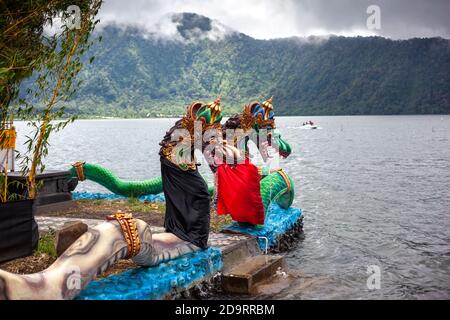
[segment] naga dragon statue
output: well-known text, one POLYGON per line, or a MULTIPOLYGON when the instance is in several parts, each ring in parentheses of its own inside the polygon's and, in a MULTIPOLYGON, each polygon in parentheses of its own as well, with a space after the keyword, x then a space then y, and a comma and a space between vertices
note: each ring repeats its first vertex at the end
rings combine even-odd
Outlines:
MULTIPOLYGON (((281 138, 281 135, 276 131, 275 116, 273 111, 272 98, 262 103, 255 101, 246 105, 241 113, 233 116, 228 119, 223 126, 223 131, 226 136, 230 129, 235 133, 230 136, 226 137, 228 141, 244 153, 246 158, 250 158, 249 149, 249 142, 252 141, 257 147, 264 161, 268 160, 268 147, 273 147, 281 157, 286 158, 291 154, 292 150, 290 144, 281 138)), ((293 180, 281 169, 277 169, 273 171, 264 166, 258 167, 261 176, 260 187, 260 191, 265 211, 266 213, 272 201, 276 203, 281 207, 285 209, 289 208, 292 204, 295 195, 293 180)))
MULTIPOLYGON (((254 141, 265 160, 267 146, 271 146, 275 148, 284 159, 291 154, 291 147, 288 142, 282 139, 279 133, 275 132, 274 115, 272 103, 272 98, 263 103, 253 102, 245 106, 241 113, 231 117, 223 126, 224 131, 232 129, 242 129, 244 134, 234 141, 236 146, 248 153, 248 141, 254 141), (259 141, 267 141, 267 144, 259 143, 259 141)), ((163 192, 162 177, 157 177, 146 180, 134 181, 124 180, 120 178, 108 169, 100 165, 81 162, 76 162, 70 170, 71 176, 81 181, 88 180, 98 183, 116 195, 120 195, 126 197, 137 197, 149 195, 156 195, 163 192)), ((294 198, 294 185, 292 179, 282 170, 270 173, 266 168, 262 167, 260 172, 262 178, 260 183, 261 193, 265 210, 269 209, 270 203, 275 202, 285 209, 290 207, 294 198)), ((212 109, 200 109, 197 113, 197 118, 204 118, 208 123, 214 116, 219 122, 222 118, 222 115, 217 116, 212 109)), ((210 184, 208 189, 211 195, 214 193, 214 185, 210 184)))
MULTIPOLYGON (((138 266, 150 267, 202 249, 169 233, 152 234, 150 227, 142 220, 134 219, 131 214, 119 212, 108 217, 106 222, 89 229, 79 238, 47 269, 36 274, 19 275, 0 270, 0 300, 37 299, 74 299, 98 275, 104 272, 120 259, 132 259, 138 266)), ((225 129, 242 129, 245 137, 234 141, 243 143, 246 149, 249 139, 265 139, 269 146, 278 146, 280 155, 285 157, 290 154, 291 148, 274 129, 274 124, 268 130, 264 130, 274 117, 270 100, 262 104, 255 102, 246 106, 241 114, 231 117, 224 126, 225 129)), ((161 177, 142 181, 124 181, 102 166, 78 162, 71 170, 72 176, 83 180, 88 179, 100 184, 116 194, 129 197, 135 197, 163 192, 161 177)), ((266 210, 272 201, 287 209, 292 203, 294 195, 293 183, 290 177, 281 170, 271 173, 262 168, 261 193, 266 210)), ((186 115, 196 119, 203 119, 209 123, 221 123, 221 108, 215 103, 196 108, 196 114, 186 115)))

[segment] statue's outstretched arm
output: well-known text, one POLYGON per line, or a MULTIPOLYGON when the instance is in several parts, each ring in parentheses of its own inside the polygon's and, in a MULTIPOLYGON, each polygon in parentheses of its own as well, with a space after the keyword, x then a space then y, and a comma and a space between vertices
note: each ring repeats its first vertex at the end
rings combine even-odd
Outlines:
MULTIPOLYGON (((51 299, 73 299, 98 275, 102 273, 119 260, 129 257, 129 245, 125 239, 122 229, 117 221, 109 221, 90 229, 75 242, 47 269, 38 273, 26 275, 17 275, 0 270, 0 300, 9 299, 15 300, 20 299, 34 299, 38 300, 51 299)), ((135 220, 137 233, 139 234, 140 244, 139 250, 132 260, 140 266, 149 267, 199 249, 199 248, 178 238, 174 234, 164 233, 152 235, 150 227, 143 220, 135 220)))

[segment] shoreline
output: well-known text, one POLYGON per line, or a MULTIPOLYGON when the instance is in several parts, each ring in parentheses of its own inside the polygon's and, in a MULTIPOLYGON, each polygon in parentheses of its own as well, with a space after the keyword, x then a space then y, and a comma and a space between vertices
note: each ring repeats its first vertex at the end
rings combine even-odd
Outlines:
MULTIPOLYGON (((416 116, 437 117, 450 117, 450 114, 399 114, 387 115, 381 114, 379 115, 281 115, 276 118, 313 118, 336 117, 412 117, 416 116)), ((76 118, 75 121, 103 121, 126 120, 132 121, 135 120, 169 120, 178 119, 184 116, 182 115, 178 116, 156 117, 141 118, 141 117, 132 118, 134 117, 101 117, 83 118, 85 117, 76 118)), ((32 120, 15 120, 15 123, 28 122, 32 120)), ((232 115, 228 115, 224 116, 224 120, 228 118, 232 115)), ((57 121, 64 121, 68 119, 58 119, 57 121)))

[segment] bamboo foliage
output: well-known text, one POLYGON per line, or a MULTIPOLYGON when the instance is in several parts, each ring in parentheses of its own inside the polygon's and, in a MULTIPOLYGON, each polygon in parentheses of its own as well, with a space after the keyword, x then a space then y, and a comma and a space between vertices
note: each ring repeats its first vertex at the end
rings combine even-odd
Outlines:
MULTIPOLYGON (((36 197, 38 186, 36 175, 46 169, 43 160, 48 155, 49 139, 51 134, 60 131, 75 119, 65 113, 65 103, 72 98, 81 82, 76 79, 84 64, 92 62, 93 58, 86 60, 85 53, 93 42, 88 38, 99 20, 94 20, 102 2, 101 0, 81 1, 83 0, 23 1, 22 3, 0 0, 0 7, 4 14, 0 16, 2 45, 3 52, 0 56, 0 101, 1 105, 0 121, 15 112, 20 119, 27 120, 32 130, 26 141, 26 152, 17 156, 20 162, 21 171, 27 178, 27 193, 25 197, 32 199, 36 197), (79 23, 75 29, 71 23, 66 23, 74 17, 65 9, 75 4, 80 10, 79 23), (52 33, 44 32, 44 25, 51 25, 57 16, 62 17, 60 29, 52 33), (30 76, 35 80, 28 88, 20 87, 22 80, 30 76)), ((0 180, 0 190, 4 191, 8 189, 7 171, 0 180)), ((0 196, 0 201, 7 201, 9 196, 0 196)))

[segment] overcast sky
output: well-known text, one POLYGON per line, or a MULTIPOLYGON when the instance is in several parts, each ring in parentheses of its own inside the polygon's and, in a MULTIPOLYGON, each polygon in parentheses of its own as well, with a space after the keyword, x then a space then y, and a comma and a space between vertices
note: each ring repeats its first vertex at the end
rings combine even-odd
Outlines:
POLYGON ((417 37, 430 37, 439 36, 450 39, 450 0, 271 0, 104 0, 103 6, 100 12, 100 18, 103 24, 113 21, 122 24, 135 24, 142 25, 150 29, 165 15, 174 12, 192 12, 204 15, 217 20, 230 27, 253 37, 261 39, 285 37, 334 34, 347 36, 366 35, 378 35, 398 39, 417 37), (368 29, 367 22, 369 15, 366 11, 370 5, 378 5, 380 9, 381 29, 368 29))

